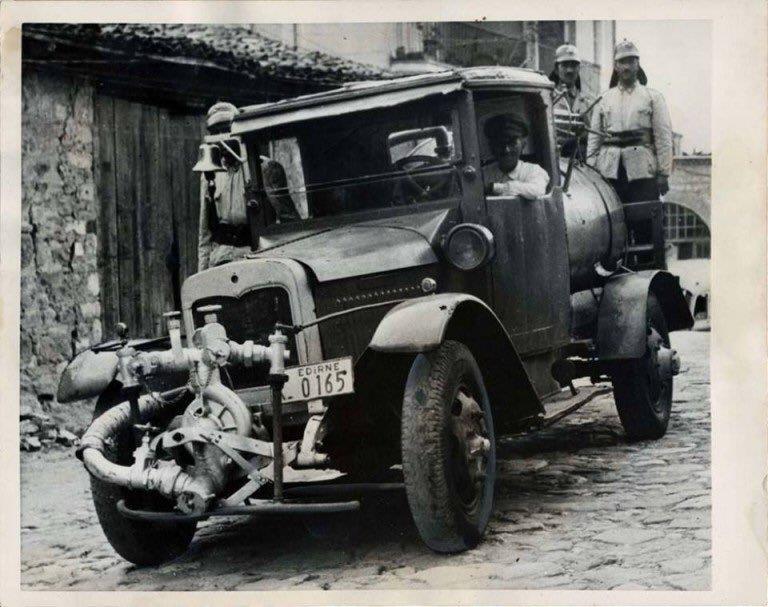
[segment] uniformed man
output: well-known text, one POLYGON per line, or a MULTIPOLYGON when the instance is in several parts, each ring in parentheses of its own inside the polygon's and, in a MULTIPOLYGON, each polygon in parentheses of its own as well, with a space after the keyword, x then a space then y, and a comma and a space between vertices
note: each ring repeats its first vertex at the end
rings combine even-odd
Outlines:
POLYGON ((616 45, 614 54, 615 86, 607 91, 594 109, 588 141, 587 161, 612 183, 623 203, 657 199, 669 190, 668 179, 672 166, 672 130, 668 109, 661 93, 640 83, 637 78, 641 73, 638 50, 634 43, 625 39, 616 45))
POLYGON ((523 121, 511 114, 501 114, 486 120, 484 131, 495 161, 483 169, 486 194, 498 196, 519 196, 529 199, 535 199, 544 196, 549 182, 549 176, 545 170, 538 165, 519 160, 529 131, 523 121))
MULTIPOLYGON (((584 153, 586 146, 586 131, 575 126, 589 126, 594 98, 581 90, 580 61, 577 48, 569 43, 557 47, 555 54, 555 69, 550 75, 550 79, 555 83, 554 94, 554 114, 559 143, 569 149, 573 142, 574 136, 578 136, 584 153)), ((564 148, 563 153, 567 155, 572 150, 564 148)))
MULTIPOLYGON (((221 162, 226 170, 215 174, 214 206, 208 204, 207 192, 208 188, 204 178, 201 182, 201 199, 198 241, 198 272, 243 256, 250 251, 251 238, 246 209, 246 183, 242 164, 223 149, 221 162)), ((300 218, 287 189, 287 179, 283 167, 277 162, 262 156, 261 163, 265 188, 276 219, 282 222, 293 221, 300 218)), ((218 133, 228 128, 237 111, 236 107, 230 103, 218 102, 211 107, 207 116, 206 126, 210 133, 218 133)))

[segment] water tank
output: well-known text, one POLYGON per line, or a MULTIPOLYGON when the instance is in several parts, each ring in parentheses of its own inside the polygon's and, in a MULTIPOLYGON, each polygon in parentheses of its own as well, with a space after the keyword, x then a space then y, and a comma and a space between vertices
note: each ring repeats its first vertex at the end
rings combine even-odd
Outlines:
MULTIPOLYGON (((585 165, 574 166, 569 186, 563 197, 570 269, 571 293, 597 285, 595 266, 598 262, 609 269, 620 259, 624 249, 627 236, 627 232, 622 205, 615 192, 595 170, 585 165)), ((567 161, 563 160, 560 167, 564 173, 567 168, 567 161)))

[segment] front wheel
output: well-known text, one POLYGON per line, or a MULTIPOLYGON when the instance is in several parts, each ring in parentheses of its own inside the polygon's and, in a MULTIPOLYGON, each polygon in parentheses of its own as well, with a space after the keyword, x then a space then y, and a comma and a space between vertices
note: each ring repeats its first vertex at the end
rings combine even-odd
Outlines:
POLYGON ((659 439, 666 433, 671 411, 673 387, 672 375, 663 373, 659 354, 670 347, 669 333, 663 312, 655 296, 651 293, 647 302, 646 350, 642 358, 617 362, 612 373, 612 380, 617 411, 628 438, 632 440, 659 439))
MULTIPOLYGON (((128 561, 140 566, 155 565, 174 559, 186 551, 191 542, 196 529, 196 521, 168 522, 140 521, 126 518, 117 509, 118 502, 123 499, 127 505, 134 508, 153 511, 172 511, 173 503, 159 494, 145 491, 133 491, 101 480, 91 476, 91 492, 96 513, 105 536, 115 551, 128 561)), ((133 460, 134 439, 132 428, 124 428, 109 444, 104 454, 110 461, 123 465, 130 465, 133 460)), ((98 400, 93 418, 95 419, 111 407, 120 398, 108 389, 98 400)))
POLYGON ((481 539, 493 509, 496 458, 494 429, 491 408, 480 370, 471 352, 462 343, 447 341, 435 351, 417 356, 410 373, 403 403, 401 437, 403 475, 408 502, 416 527, 427 546, 438 552, 458 552, 475 546, 481 539))

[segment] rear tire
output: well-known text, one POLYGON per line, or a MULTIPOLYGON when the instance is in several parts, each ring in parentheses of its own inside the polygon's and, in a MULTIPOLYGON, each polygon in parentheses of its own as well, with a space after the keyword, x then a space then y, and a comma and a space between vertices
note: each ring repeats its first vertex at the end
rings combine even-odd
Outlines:
POLYGON ((407 498, 416 527, 427 546, 438 552, 458 552, 474 547, 482 538, 493 509, 496 458, 494 429, 491 408, 480 370, 470 351, 462 343, 447 341, 435 351, 417 356, 410 373, 403 405, 401 438, 403 473, 407 498))
POLYGON ((656 297, 652 293, 647 300, 647 338, 646 351, 641 358, 621 361, 616 364, 612 374, 615 400, 618 413, 627 436, 631 440, 660 439, 666 433, 671 411, 673 388, 673 378, 663 379, 658 371, 655 346, 659 340, 666 348, 670 346, 669 334, 665 317, 656 297))
MULTIPOLYGON (((171 511, 174 505, 171 501, 154 492, 134 491, 99 480, 91 475, 91 490, 94 506, 103 531, 110 544, 117 553, 130 562, 140 566, 155 565, 174 559, 185 552, 189 546, 196 530, 196 521, 175 522, 171 523, 139 521, 126 518, 117 509, 117 501, 124 500, 127 506, 138 509, 156 511, 171 511)), ((132 464, 133 433, 129 427, 116 436, 116 441, 105 450, 104 455, 111 461, 124 465, 132 464)), ((95 419, 119 401, 119 394, 108 390, 98 399, 93 418, 95 419)))

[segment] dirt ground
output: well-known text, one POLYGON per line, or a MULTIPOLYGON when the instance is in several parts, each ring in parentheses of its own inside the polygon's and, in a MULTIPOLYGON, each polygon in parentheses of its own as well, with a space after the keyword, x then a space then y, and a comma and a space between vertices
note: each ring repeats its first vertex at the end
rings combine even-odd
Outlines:
POLYGON ((327 524, 333 535, 309 531, 298 518, 219 519, 201 525, 189 551, 175 561, 158 567, 138 568, 117 557, 103 536, 92 506, 87 474, 70 449, 21 454, 21 577, 23 589, 129 590, 192 590, 501 588, 510 589, 709 589, 711 578, 709 332, 673 333, 673 343, 683 359, 683 374, 677 378, 669 433, 660 441, 630 444, 625 440, 611 397, 604 397, 544 432, 500 443, 496 509, 485 539, 477 548, 456 556, 431 553, 418 539, 402 493, 368 499, 361 513, 341 516, 327 524))

